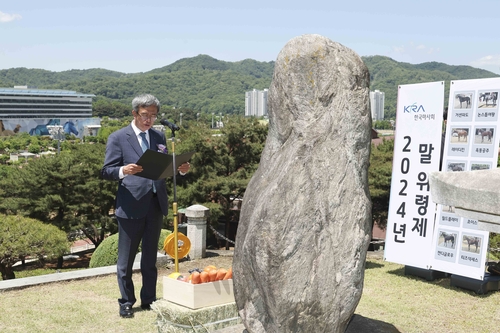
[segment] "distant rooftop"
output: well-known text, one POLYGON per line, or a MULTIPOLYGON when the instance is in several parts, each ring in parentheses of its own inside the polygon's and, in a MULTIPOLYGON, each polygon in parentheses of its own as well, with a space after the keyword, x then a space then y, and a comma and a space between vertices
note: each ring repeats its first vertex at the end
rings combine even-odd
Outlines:
POLYGON ((20 87, 8 88, 0 88, 0 95, 34 95, 57 96, 68 96, 91 97, 96 97, 92 94, 85 94, 79 93, 75 91, 63 90, 53 90, 41 89, 29 88, 25 86, 20 87))

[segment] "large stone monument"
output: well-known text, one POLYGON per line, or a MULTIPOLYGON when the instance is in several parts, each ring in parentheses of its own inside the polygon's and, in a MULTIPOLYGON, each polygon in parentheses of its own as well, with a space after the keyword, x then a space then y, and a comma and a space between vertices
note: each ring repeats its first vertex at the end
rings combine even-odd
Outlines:
POLYGON ((240 316, 248 332, 344 332, 362 294, 365 259, 371 231, 371 206, 367 178, 371 139, 371 118, 369 106, 369 72, 359 56, 345 46, 318 35, 303 35, 290 40, 278 55, 272 83, 269 92, 269 132, 259 167, 250 182, 244 196, 233 261, 235 297, 240 316))

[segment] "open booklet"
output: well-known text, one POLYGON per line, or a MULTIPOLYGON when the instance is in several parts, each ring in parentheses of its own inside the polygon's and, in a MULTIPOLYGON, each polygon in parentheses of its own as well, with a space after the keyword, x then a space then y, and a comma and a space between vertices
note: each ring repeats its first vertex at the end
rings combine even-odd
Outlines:
MULTIPOLYGON (((137 165, 141 165, 143 167, 143 171, 134 175, 154 180, 164 179, 168 177, 172 177, 174 173, 173 160, 173 155, 163 153, 148 149, 144 153, 136 163, 137 165)), ((179 155, 175 154, 175 174, 179 166, 189 161, 194 152, 189 152, 179 155)))

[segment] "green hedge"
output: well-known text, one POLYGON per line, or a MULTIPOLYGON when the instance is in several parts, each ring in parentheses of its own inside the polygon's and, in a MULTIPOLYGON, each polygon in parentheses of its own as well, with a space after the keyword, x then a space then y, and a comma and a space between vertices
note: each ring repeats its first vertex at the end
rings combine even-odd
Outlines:
MULTIPOLYGON (((116 265, 118 257, 118 234, 113 234, 105 239, 95 250, 92 255, 89 265, 89 268, 94 268, 106 266, 116 265)), ((170 230, 162 229, 161 231, 160 238, 158 244, 158 250, 163 250, 163 246, 165 239, 171 232, 170 230)), ((138 251, 139 253, 141 250, 141 246, 140 244, 138 251)))

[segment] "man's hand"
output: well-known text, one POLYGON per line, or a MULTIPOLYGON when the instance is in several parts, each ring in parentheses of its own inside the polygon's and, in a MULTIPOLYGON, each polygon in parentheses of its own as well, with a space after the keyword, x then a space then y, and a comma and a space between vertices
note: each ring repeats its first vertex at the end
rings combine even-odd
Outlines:
POLYGON ((143 171, 143 167, 139 165, 135 164, 129 164, 123 167, 123 171, 124 175, 132 175, 143 171))
POLYGON ((187 163, 184 163, 178 167, 178 172, 179 170, 180 175, 184 175, 189 171, 190 167, 190 163, 189 162, 185 162, 187 163))

